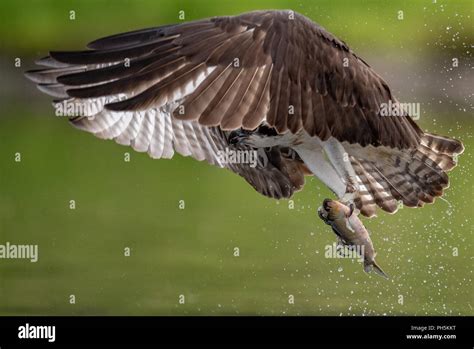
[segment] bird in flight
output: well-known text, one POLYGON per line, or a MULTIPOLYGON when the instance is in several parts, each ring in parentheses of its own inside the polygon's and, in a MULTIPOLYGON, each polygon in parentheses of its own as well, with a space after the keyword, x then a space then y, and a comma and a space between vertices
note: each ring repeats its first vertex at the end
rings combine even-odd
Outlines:
POLYGON ((172 158, 175 152, 228 169, 240 175, 261 194, 276 199, 289 198, 304 186, 306 175, 314 175, 330 189, 341 203, 351 206, 359 213, 368 217, 374 216, 378 207, 393 214, 400 206, 419 207, 432 202, 449 186, 447 172, 455 166, 457 155, 463 152, 463 143, 453 139, 424 132, 405 111, 381 115, 382 106, 398 104, 386 82, 342 41, 309 19, 292 11, 256 11, 230 17, 219 17, 134 31, 105 37, 89 43, 87 50, 70 52, 54 51, 36 62, 45 68, 27 72, 25 76, 37 83, 40 90, 54 97, 55 113, 67 115, 74 126, 104 139, 110 139, 156 158, 172 158), (258 160, 251 166, 245 161, 230 161, 222 153, 255 153, 258 160))

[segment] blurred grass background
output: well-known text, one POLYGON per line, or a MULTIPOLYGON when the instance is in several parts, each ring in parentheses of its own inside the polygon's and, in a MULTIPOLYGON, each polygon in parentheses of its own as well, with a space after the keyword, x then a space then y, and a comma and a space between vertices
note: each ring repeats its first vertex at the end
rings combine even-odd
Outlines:
POLYGON ((129 1, 8 1, 0 3, 0 243, 39 244, 39 261, 0 260, 0 315, 179 315, 190 314, 349 315, 402 314, 433 315, 473 315, 473 159, 472 78, 473 6, 471 1, 300 1, 129 1), (467 147, 451 177, 451 186, 444 199, 420 209, 404 209, 394 216, 380 212, 379 217, 366 222, 378 251, 378 262, 391 277, 389 281, 364 273, 360 264, 348 260, 324 258, 324 247, 336 241, 332 232, 316 217, 316 209, 330 193, 318 180, 307 177, 306 189, 294 196, 295 208, 290 210, 288 201, 273 201, 257 194, 244 180, 227 171, 178 156, 171 161, 153 161, 146 156, 71 128, 65 120, 55 118, 49 100, 21 76, 36 58, 44 56, 51 49, 81 49, 88 41, 107 34, 178 22, 178 11, 185 10, 186 20, 271 8, 289 8, 308 16, 348 43, 388 81, 398 97, 422 104, 421 126, 433 132, 461 139, 467 147), (459 58, 459 67, 453 69, 451 63, 453 57, 459 58), (17 56, 23 61, 18 69, 12 64, 17 56), (126 151, 131 152, 131 162, 122 161, 126 151), (69 10, 76 11, 76 21, 69 20, 69 10), (69 210, 69 200, 76 200, 76 210, 69 210), (185 295, 186 304, 178 304, 178 295, 185 295), (13 161, 16 152, 21 152, 22 162, 13 161), (178 200, 184 200, 187 208, 179 210, 178 200), (124 257, 125 247, 131 247, 131 257, 124 257), (76 295, 76 304, 69 304, 69 295, 76 295), (240 257, 233 256, 235 246, 240 249, 240 257), (288 304, 289 295, 295 296, 295 304, 288 304), (396 18, 401 9, 405 19, 396 18))

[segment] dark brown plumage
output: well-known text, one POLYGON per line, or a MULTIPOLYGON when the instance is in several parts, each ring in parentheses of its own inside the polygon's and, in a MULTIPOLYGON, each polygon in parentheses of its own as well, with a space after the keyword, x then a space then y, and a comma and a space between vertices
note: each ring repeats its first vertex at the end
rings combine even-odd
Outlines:
MULTIPOLYGON (((340 40, 307 18, 291 11, 257 11, 231 17, 220 17, 117 34, 90 42, 86 51, 65 52, 55 51, 37 63, 48 68, 25 73, 43 91, 62 101, 75 102, 88 106, 86 114, 72 117, 71 122, 77 127, 148 153, 155 158, 170 158, 175 152, 227 168, 243 176, 259 193, 276 198, 289 197, 303 186, 308 164, 298 156, 288 156, 287 145, 274 145, 262 155, 267 160, 254 168, 241 164, 223 164, 216 155, 225 149, 252 150, 246 146, 229 144, 230 131, 242 129, 257 132, 262 125, 272 129, 276 135, 294 134, 301 136, 300 142, 308 141, 305 136, 325 142, 333 137, 341 143, 350 156, 350 163, 357 177, 355 182, 363 187, 354 200, 358 208, 367 216, 373 215, 377 206, 394 213, 400 201, 409 206, 420 206, 441 195, 448 184, 447 172, 454 166, 453 156, 462 152, 464 146, 456 140, 424 133, 408 115, 394 116, 381 116, 379 111, 382 103, 396 102, 386 82, 340 40)), ((336 178, 345 182, 348 178, 336 178)))
POLYGON ((288 11, 257 11, 233 17, 222 17, 116 35, 94 41, 87 46, 92 50, 72 52, 51 52, 50 56, 56 61, 71 65, 92 65, 120 63, 129 58, 130 66, 118 64, 90 69, 59 76, 57 82, 66 86, 66 92, 70 97, 91 98, 124 93, 130 98, 105 105, 111 111, 142 110, 165 103, 172 95, 176 88, 192 81, 208 67, 215 67, 215 71, 205 79, 198 89, 183 101, 185 112, 174 116, 183 120, 198 120, 205 126, 219 126, 226 130, 241 128, 254 129, 265 119, 281 133, 289 130, 294 133, 303 128, 310 134, 325 140, 330 136, 352 143, 380 145, 405 148, 415 146, 419 141, 421 131, 408 117, 388 116, 382 118, 378 114, 380 104, 394 99, 387 85, 380 76, 350 50, 347 45, 322 28, 301 15, 288 11), (218 85, 218 93, 205 93, 218 85))

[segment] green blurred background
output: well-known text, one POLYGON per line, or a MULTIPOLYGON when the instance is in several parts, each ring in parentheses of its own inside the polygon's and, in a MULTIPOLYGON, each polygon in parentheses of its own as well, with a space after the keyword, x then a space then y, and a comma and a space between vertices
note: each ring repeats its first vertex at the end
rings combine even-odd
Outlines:
POLYGON ((473 1, 315 1, 214 1, 104 0, 24 1, 2 0, 0 10, 0 243, 39 244, 39 262, 0 259, 0 315, 183 315, 187 314, 344 315, 412 314, 421 315, 473 315, 473 172, 472 47, 473 37, 473 1), (112 33, 178 22, 178 11, 185 10, 186 20, 221 15, 232 15, 255 9, 293 9, 313 19, 346 42, 387 80, 401 101, 422 103, 420 124, 424 129, 461 139, 467 147, 451 177, 451 186, 444 199, 420 209, 402 209, 395 216, 380 212, 379 217, 366 222, 378 252, 378 262, 391 277, 389 281, 363 272, 361 264, 349 260, 324 258, 324 246, 334 243, 335 236, 314 214, 323 199, 331 194, 318 180, 307 177, 305 191, 295 194, 293 210, 287 201, 274 201, 259 195, 245 181, 232 173, 178 155, 171 161, 153 161, 144 154, 133 152, 129 163, 123 161, 124 152, 132 150, 73 129, 67 122, 54 116, 50 101, 21 76, 24 70, 32 68, 34 59, 46 55, 49 49, 82 49, 88 41, 112 33), (69 200, 76 200, 76 210, 69 210, 69 200), (22 67, 14 67, 14 58, 21 58, 22 67), (21 152, 22 162, 13 161, 16 152, 21 152), (131 257, 124 256, 124 248, 131 247, 131 257), (76 20, 69 20, 70 9, 76 12, 76 20), (185 210, 178 209, 179 200, 185 200, 185 210), (458 68, 451 65, 453 57, 459 60, 458 68), (234 257, 234 247, 240 248, 240 256, 234 257), (76 304, 70 304, 70 295, 76 295, 76 304), (178 302, 180 294, 185 296, 185 305, 178 302), (293 294, 294 304, 287 302, 293 294))

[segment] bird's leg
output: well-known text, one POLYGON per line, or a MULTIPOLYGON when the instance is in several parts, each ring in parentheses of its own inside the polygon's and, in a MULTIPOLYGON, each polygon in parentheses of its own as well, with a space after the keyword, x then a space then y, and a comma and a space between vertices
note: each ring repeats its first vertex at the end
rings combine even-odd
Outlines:
POLYGON ((334 138, 330 138, 325 142, 323 144, 324 151, 332 165, 345 184, 345 193, 340 197, 340 201, 348 206, 354 203, 354 200, 358 192, 358 187, 356 183, 356 175, 351 163, 349 154, 345 150, 342 144, 334 138))
POLYGON ((342 202, 348 206, 353 206, 354 202, 354 200, 358 192, 355 182, 355 178, 351 177, 349 177, 345 179, 346 187, 346 189, 344 194, 340 200, 342 202))
POLYGON ((321 147, 315 144, 309 147, 302 144, 293 146, 294 149, 312 173, 320 180, 338 197, 342 196, 345 190, 345 186, 339 175, 327 160, 321 147))

